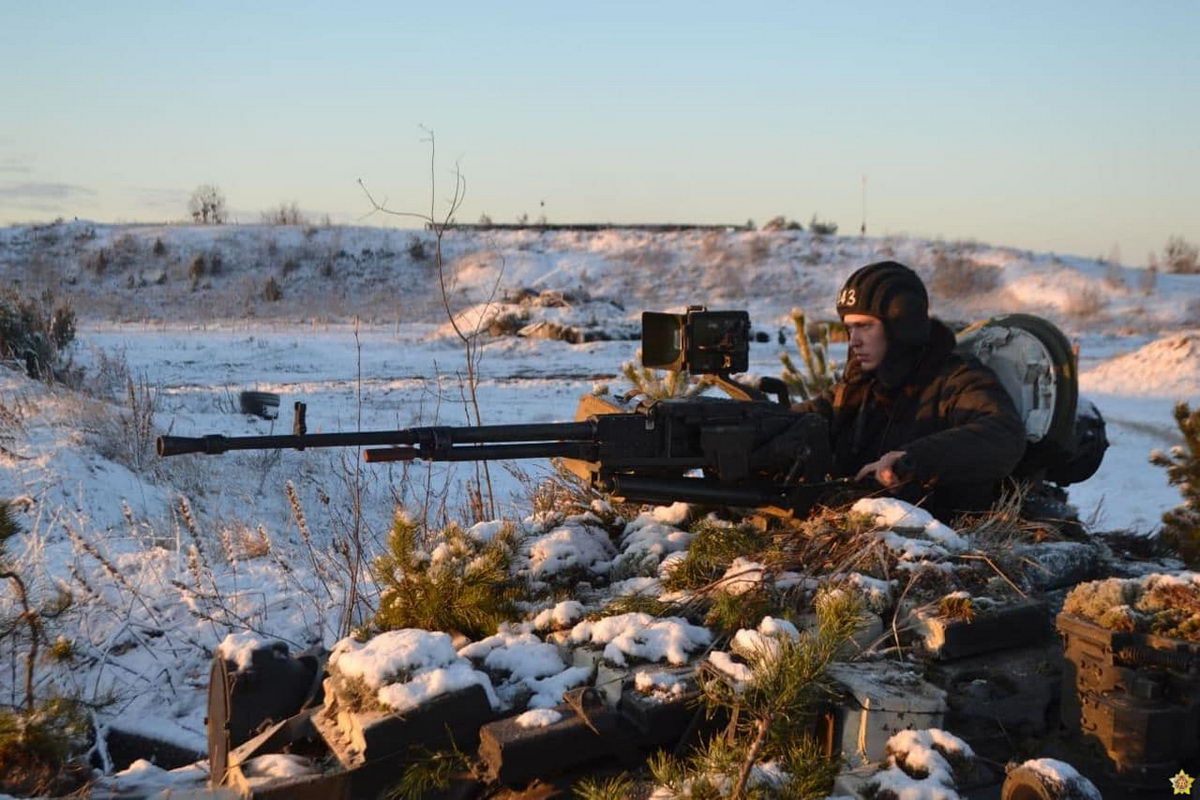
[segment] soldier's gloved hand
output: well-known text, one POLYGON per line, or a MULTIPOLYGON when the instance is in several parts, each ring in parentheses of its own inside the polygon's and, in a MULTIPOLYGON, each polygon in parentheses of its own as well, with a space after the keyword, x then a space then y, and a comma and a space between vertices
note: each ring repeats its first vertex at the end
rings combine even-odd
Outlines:
POLYGON ((885 488, 893 488, 902 484, 912 477, 912 469, 911 460, 906 459, 906 451, 890 451, 882 456, 876 461, 864 465, 856 475, 856 480, 860 481, 871 476, 885 488))

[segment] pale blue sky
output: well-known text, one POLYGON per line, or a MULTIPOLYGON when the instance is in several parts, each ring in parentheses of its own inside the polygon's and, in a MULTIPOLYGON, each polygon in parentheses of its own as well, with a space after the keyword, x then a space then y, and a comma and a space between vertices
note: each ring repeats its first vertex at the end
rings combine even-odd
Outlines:
POLYGON ((457 159, 469 183, 461 220, 511 221, 522 212, 556 221, 762 222, 779 213, 807 222, 812 212, 857 232, 861 211, 860 176, 868 175, 867 231, 965 238, 1086 256, 1107 255, 1116 245, 1127 263, 1141 263, 1173 233, 1200 241, 1200 2, 857 3, 843 10, 834 3, 456 3, 0 2, 0 223, 75 216, 104 220, 181 220, 191 188, 209 181, 221 187, 239 221, 257 223, 260 211, 284 201, 349 222, 369 210, 355 180, 360 177, 397 208, 428 208, 428 152, 418 125, 437 131, 442 178, 457 159))

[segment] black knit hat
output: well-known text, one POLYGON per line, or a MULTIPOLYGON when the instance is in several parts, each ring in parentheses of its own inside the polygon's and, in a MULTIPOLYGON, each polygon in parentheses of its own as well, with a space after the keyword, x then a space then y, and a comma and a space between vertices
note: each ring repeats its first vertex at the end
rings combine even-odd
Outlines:
POLYGON ((922 344, 928 341, 930 330, 927 291, 920 278, 909 268, 895 261, 884 261, 867 265, 859 269, 848 278, 837 298, 837 313, 843 317, 847 314, 862 314, 876 317, 884 323, 889 341, 906 344, 922 344))

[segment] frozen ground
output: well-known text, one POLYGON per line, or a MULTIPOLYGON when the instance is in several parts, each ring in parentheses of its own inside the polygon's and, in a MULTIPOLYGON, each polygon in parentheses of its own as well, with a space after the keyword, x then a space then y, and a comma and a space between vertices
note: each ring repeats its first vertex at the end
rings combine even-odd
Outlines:
MULTIPOLYGON (((296 648, 318 641, 330 646, 346 628, 346 601, 338 588, 349 543, 362 543, 368 557, 379 551, 397 501, 435 521, 468 515, 463 483, 475 477, 473 466, 363 465, 348 451, 249 453, 158 460, 151 452, 155 433, 247 435, 290 431, 291 402, 307 402, 310 432, 467 423, 463 351, 439 314, 429 262, 412 257, 414 235, 429 249, 428 234, 362 229, 121 227, 76 224, 0 230, 0 277, 30 291, 51 287, 71 296, 82 318, 74 360, 87 370, 90 395, 30 381, 14 368, 0 366, 0 497, 15 498, 24 533, 7 548, 43 598, 64 587, 77 598, 60 627, 78 646, 72 666, 39 668, 39 691, 67 690, 97 703, 96 724, 148 731, 203 750, 203 705, 210 653, 228 632, 248 630, 284 639, 296 648), (274 424, 237 413, 237 393, 246 388, 280 393, 282 415, 274 424), (222 254, 220 270, 189 274, 195 255, 222 254), (277 277, 284 299, 270 304, 259 296, 266 277, 277 277), (106 266, 96 269, 96 252, 107 249, 106 266)), ((1200 331, 1184 329, 1200 324, 1200 276, 1161 276, 1152 288, 1139 272, 1081 259, 974 244, 778 233, 453 234, 449 240, 455 312, 487 299, 493 286, 578 291, 619 301, 595 327, 615 329, 635 323, 640 309, 674 309, 688 302, 747 309, 772 341, 751 347, 751 371, 778 374, 778 332, 795 304, 824 313, 844 276, 866 261, 890 256, 913 264, 931 281, 956 269, 975 289, 934 292, 935 312, 963 320, 1016 309, 1048 315, 1081 345, 1081 389, 1104 413, 1112 446, 1097 477, 1070 490, 1072 501, 1100 528, 1151 532, 1178 496, 1146 456, 1179 441, 1169 411, 1176 400, 1200 400, 1200 331)), ((579 343, 508 336, 487 342, 479 364, 479 404, 485 424, 571 420, 577 397, 604 382, 621 392, 620 363, 635 358, 635 341, 579 343)), ((528 515, 527 479, 548 469, 543 461, 491 467, 500 517, 528 515)), ((16 701, 15 656, 0 656, 0 702, 16 701)), ((374 600, 368 573, 362 601, 350 614, 368 613, 374 600)))

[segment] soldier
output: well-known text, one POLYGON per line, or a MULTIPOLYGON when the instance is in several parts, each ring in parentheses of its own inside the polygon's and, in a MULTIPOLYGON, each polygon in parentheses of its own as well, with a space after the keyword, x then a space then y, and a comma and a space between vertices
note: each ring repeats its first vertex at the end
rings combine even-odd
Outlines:
POLYGON ((922 505, 939 517, 948 518, 957 512, 983 510, 995 502, 1000 481, 1011 473, 1025 451, 1025 429, 1007 392, 988 368, 954 353, 955 337, 945 324, 928 316, 928 295, 920 278, 909 268, 891 260, 860 267, 846 282, 837 298, 837 308, 849 335, 849 358, 842 381, 811 401, 795 406, 796 410, 822 414, 829 423, 834 477, 873 478, 892 495, 922 505))

